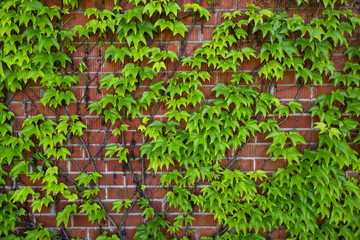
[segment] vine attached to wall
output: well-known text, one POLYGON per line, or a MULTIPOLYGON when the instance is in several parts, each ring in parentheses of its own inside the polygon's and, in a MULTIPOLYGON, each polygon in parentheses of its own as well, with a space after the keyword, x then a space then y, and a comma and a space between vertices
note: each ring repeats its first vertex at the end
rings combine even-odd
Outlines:
POLYGON ((136 208, 141 208, 144 223, 137 226, 134 239, 190 239, 194 236, 195 208, 212 214, 220 227, 218 233, 200 239, 271 239, 276 229, 286 229, 290 239, 356 239, 360 237, 360 190, 358 181, 348 174, 360 171, 359 151, 360 77, 360 50, 358 42, 360 19, 355 10, 356 4, 340 0, 297 0, 298 14, 288 14, 281 0, 271 9, 263 9, 249 3, 246 10, 226 12, 214 30, 211 41, 206 41, 191 53, 187 52, 189 39, 195 27, 209 21, 216 3, 212 1, 199 1, 181 6, 174 0, 130 0, 128 4, 116 0, 112 9, 87 8, 84 15, 89 19, 84 25, 69 26, 72 10, 79 7, 77 0, 63 0, 59 5, 33 0, 2 0, 0 4, 0 148, 0 236, 5 239, 73 239, 67 228, 73 215, 82 214, 101 231, 97 239, 128 239, 125 225, 130 213, 136 208), (287 167, 278 169, 271 174, 261 170, 245 172, 235 164, 250 140, 260 134, 270 141, 267 153, 273 161, 286 160, 287 167), (106 159, 117 158, 116 165, 131 177, 136 191, 112 202, 110 209, 101 191, 105 187, 117 194, 100 165, 106 159), (310 113, 317 135, 315 142, 307 142, 298 130, 284 131, 281 126, 291 114, 310 113), (289 71, 294 73, 298 91, 293 101, 283 102, 273 94, 273 89, 289 71), (320 94, 311 105, 304 106, 298 98, 304 86, 320 86, 325 82, 335 87, 330 94, 320 94), (166 190, 166 207, 161 210, 156 208, 149 193, 148 180, 159 173, 161 187, 166 190), (95 151, 91 147, 91 128, 88 120, 90 116, 101 121, 103 138, 95 151), (38 213, 50 210, 56 213, 56 231, 43 227, 38 213), (83 47, 89 52, 101 47, 96 64, 87 55, 80 61, 73 56, 83 47), (343 70, 336 67, 333 55, 341 50, 344 59, 343 70), (118 64, 115 72, 102 75, 102 66, 113 63, 118 64), (23 104, 24 113, 16 109, 19 94, 27 97, 23 104), (97 100, 89 93, 96 82, 97 91, 105 94, 97 100), (169 38, 181 39, 177 49, 163 39, 169 38), (72 155, 84 150, 84 161, 80 162, 72 155), (64 162, 76 167, 76 174, 67 172, 64 162), (203 88, 209 82, 216 82, 208 95, 203 88), (258 62, 252 71, 244 70, 244 64, 258 62), (226 72, 226 77, 217 81, 213 72, 226 72), (167 214, 171 208, 178 212, 175 218, 167 214), (85 90, 81 97, 76 91, 78 86, 85 90), (143 142, 137 141, 136 134, 141 134, 143 142), (135 163, 140 163, 141 169, 133 169, 135 163), (121 213, 121 219, 115 218, 116 213, 121 213), (103 223, 108 222, 112 232, 103 223), (160 118, 159 109, 165 112, 160 118), (312 14, 302 14, 310 9, 312 14), (131 129, 137 120, 136 129, 131 129))

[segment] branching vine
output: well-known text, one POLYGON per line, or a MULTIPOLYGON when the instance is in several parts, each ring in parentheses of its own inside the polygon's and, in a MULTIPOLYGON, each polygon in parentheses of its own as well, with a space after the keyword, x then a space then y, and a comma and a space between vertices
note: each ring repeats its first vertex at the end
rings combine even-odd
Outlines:
POLYGON ((276 1, 273 8, 262 8, 248 3, 247 9, 224 12, 211 38, 187 55, 191 35, 196 27, 203 27, 200 22, 209 22, 212 13, 219 3, 212 1, 199 1, 181 6, 173 0, 143 0, 115 1, 112 9, 87 8, 84 15, 88 18, 87 24, 72 26, 71 11, 82 5, 76 0, 63 0, 57 5, 49 1, 27 0, 2 0, 0 4, 0 169, 0 237, 4 239, 80 239, 88 236, 72 236, 67 227, 74 221, 72 217, 84 215, 101 230, 96 239, 200 239, 271 239, 276 229, 286 229, 289 239, 356 239, 360 237, 360 183, 353 177, 360 169, 359 153, 360 77, 360 47, 358 43, 360 19, 356 12, 358 1, 332 0, 316 0, 276 1), (287 166, 270 173, 259 169, 245 172, 234 163, 242 161, 240 156, 252 140, 261 136, 269 142, 266 154, 273 161, 285 161, 287 166), (291 117, 310 115, 313 122, 316 141, 307 142, 296 128, 289 131, 280 127, 291 117), (196 220, 195 208, 211 214, 218 225, 218 232, 199 236, 192 227, 196 220), (279 99, 274 90, 288 72, 294 73, 297 92, 291 101, 279 99), (329 94, 318 94, 305 108, 299 98, 305 87, 319 87, 325 83, 334 88, 329 94), (143 223, 138 225, 133 237, 128 234, 126 224, 135 208, 142 210, 143 223), (47 228, 38 218, 44 210, 55 214, 55 228, 47 228), (151 195, 154 188, 166 191, 163 209, 158 209, 151 195), (123 186, 125 191, 132 189, 125 198, 114 184, 117 177, 131 181, 131 186, 123 186), (123 175, 114 170, 112 184, 109 169, 114 158, 123 175), (207 82, 216 82, 207 96, 203 90, 207 82), (169 35, 176 42, 174 50, 163 38, 169 35), (148 183, 158 176, 161 185, 151 188, 148 183), (118 64, 111 71, 102 69, 110 63, 118 64), (92 51, 98 51, 95 65, 90 57, 92 51), (83 48, 86 56, 80 58, 74 55, 83 48), (338 56, 344 61, 340 66, 332 60, 338 56), (286 4, 297 7, 296 13, 291 13, 286 4), (110 192, 119 198, 114 200, 106 196, 110 192), (74 155, 83 152, 81 163, 74 155), (176 216, 169 214, 170 208, 176 209, 176 216), (98 122, 100 126, 91 128, 92 121, 98 122), (94 88, 101 97, 91 95, 94 88), (252 70, 245 66, 255 63, 252 70))

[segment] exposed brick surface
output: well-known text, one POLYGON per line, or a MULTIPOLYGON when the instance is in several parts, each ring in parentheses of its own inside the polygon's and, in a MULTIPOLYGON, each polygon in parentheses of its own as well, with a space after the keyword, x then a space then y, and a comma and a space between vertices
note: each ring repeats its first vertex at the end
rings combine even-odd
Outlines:
MULTIPOLYGON (((96 37, 92 36, 91 40, 83 44, 79 40, 74 46, 78 48, 71 56, 74 63, 66 70, 71 71, 75 70, 78 63, 85 62, 89 72, 78 73, 80 80, 76 86, 70 89, 79 101, 73 102, 65 109, 61 107, 61 113, 68 111, 69 115, 77 114, 88 127, 81 139, 71 139, 69 149, 73 157, 67 162, 60 160, 56 164, 63 172, 68 173, 68 178, 61 175, 60 179, 70 186, 72 181, 82 172, 92 172, 95 166, 101 173, 103 177, 98 180, 100 188, 99 196, 113 220, 119 224, 125 216, 124 232, 126 239, 133 239, 135 228, 144 222, 144 218, 141 214, 143 210, 136 204, 128 214, 124 209, 117 213, 112 208, 113 201, 128 199, 138 200, 140 196, 136 190, 142 177, 141 170, 146 171, 145 192, 155 210, 161 212, 167 209, 168 219, 174 219, 178 213, 178 209, 168 206, 166 199, 167 188, 162 187, 160 179, 165 172, 181 168, 172 165, 167 171, 165 167, 155 174, 146 168, 150 162, 146 159, 141 159, 140 148, 145 139, 144 134, 137 129, 142 124, 140 118, 124 118, 115 122, 116 128, 123 124, 129 125, 128 131, 121 136, 109 137, 112 129, 103 117, 97 117, 96 112, 89 114, 88 106, 94 101, 98 101, 113 90, 99 89, 99 81, 104 74, 113 73, 118 76, 125 65, 118 62, 105 61, 103 57, 107 47, 111 45, 120 46, 121 43, 105 42, 103 46, 98 46, 96 37), (113 144, 123 145, 129 150, 129 164, 120 163, 116 156, 105 156, 106 147, 113 144), (86 141, 86 149, 81 144, 81 140, 86 141), (89 153, 92 157, 89 162, 89 153)), ((313 106, 316 96, 325 93, 330 93, 336 89, 327 76, 323 76, 324 85, 316 86, 309 84, 303 86, 295 78, 294 71, 286 71, 282 79, 273 82, 272 87, 269 79, 255 78, 253 86, 261 90, 271 87, 270 91, 284 104, 294 100, 301 102, 304 108, 303 112, 292 113, 280 126, 283 131, 298 130, 308 143, 316 144, 319 131, 313 129, 316 119, 311 119, 308 109, 313 106)), ((183 38, 179 35, 173 36, 171 32, 156 34, 151 44, 166 50, 170 50, 187 58, 206 41, 211 41, 213 31, 218 23, 225 20, 220 18, 222 13, 248 9, 247 2, 266 8, 275 8, 275 0, 213 0, 210 21, 197 21, 188 39, 188 43, 183 47, 183 38)), ((239 169, 245 172, 263 170, 269 175, 279 168, 286 168, 287 162, 280 158, 274 161, 271 155, 266 154, 272 139, 265 139, 267 134, 260 134, 250 139, 244 148, 236 155, 237 149, 228 150, 220 165, 225 166, 231 164, 230 169, 239 169)), ((14 95, 9 107, 15 114, 14 128, 18 132, 25 118, 41 114, 55 118, 56 112, 42 105, 38 100, 45 94, 39 83, 30 82, 28 88, 14 95)), ((117 232, 113 224, 109 219, 98 224, 89 222, 86 215, 77 213, 71 216, 69 226, 65 229, 69 235, 86 239, 94 239, 104 231, 111 233, 117 232)), ((114 0, 81 0, 78 9, 74 9, 70 15, 65 15, 63 20, 65 28, 77 25, 84 25, 89 19, 83 14, 87 8, 110 9, 114 7, 114 0)), ((212 215, 195 206, 193 216, 195 220, 189 231, 193 231, 192 239, 198 240, 202 236, 211 236, 219 232, 220 228, 212 215)), ((233 72, 210 69, 206 69, 203 64, 202 70, 208 70, 212 78, 199 88, 204 94, 205 98, 212 102, 215 98, 212 88, 219 82, 229 82, 233 72)), ((50 206, 40 213, 36 213, 36 219, 45 226, 59 230, 56 225, 56 207, 50 206)), ((165 103, 158 106, 154 104, 141 113, 156 120, 165 121, 169 118, 164 115, 168 110, 165 103)), ((246 60, 237 70, 252 73, 260 68, 260 59, 254 59, 250 61, 246 60)), ((279 1, 279 7, 290 8, 287 13, 291 15, 295 13, 305 15, 312 11, 298 12, 295 1, 279 1)), ((344 66, 343 54, 345 49, 340 47, 332 58, 338 70, 344 66)), ((166 80, 172 73, 176 63, 167 62, 167 69, 159 74, 156 80, 166 80)), ((272 239, 286 239, 289 235, 283 227, 272 232, 272 239)), ((134 94, 134 98, 139 98, 152 82, 146 79, 134 94)), ((20 176, 21 184, 31 184, 37 187, 36 191, 40 191, 42 182, 29 183, 29 179, 20 176)), ((182 13, 180 17, 185 25, 190 26, 194 20, 193 16, 186 17, 186 13, 182 13)), ((188 0, 176 0, 182 9, 186 4, 195 2, 188 0)), ((178 72, 192 70, 187 66, 180 66, 176 66, 178 72)), ((346 175, 359 179, 359 174, 349 170, 346 175)), ((129 1, 119 1, 124 10, 129 8, 129 1)), ((50 6, 61 1, 45 1, 50 6)), ((201 2, 205 8, 209 8, 205 0, 201 2)), ((241 47, 252 46, 248 43, 242 43, 241 47)), ((276 116, 271 115, 267 117, 279 120, 276 116)), ((210 183, 204 182, 200 189, 210 183)), ((179 236, 187 234, 183 231, 179 236)), ((60 201, 60 205, 66 202, 60 201)))

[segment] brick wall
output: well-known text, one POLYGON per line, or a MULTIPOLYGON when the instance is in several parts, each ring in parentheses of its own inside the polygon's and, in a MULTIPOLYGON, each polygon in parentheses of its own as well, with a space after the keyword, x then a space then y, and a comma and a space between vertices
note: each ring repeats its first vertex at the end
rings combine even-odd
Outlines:
MULTIPOLYGON (((121 199, 134 198, 136 193, 136 181, 142 177, 142 165, 140 159, 140 147, 144 141, 144 135, 136 129, 141 123, 140 119, 126 119, 125 123, 130 126, 124 137, 110 137, 111 127, 105 123, 104 119, 88 112, 87 108, 92 101, 100 100, 108 91, 99 88, 99 79, 107 73, 120 73, 123 65, 104 60, 104 52, 110 44, 120 45, 114 41, 105 41, 103 46, 99 46, 95 37, 83 42, 78 42, 77 51, 71 54, 74 65, 82 61, 88 66, 88 71, 79 74, 80 82, 71 88, 79 102, 71 102, 68 108, 69 113, 79 115, 88 128, 83 136, 89 152, 75 139, 70 140, 69 148, 72 154, 72 160, 56 162, 63 173, 62 181, 71 187, 69 178, 74 179, 83 171, 93 172, 93 166, 89 161, 90 157, 103 176, 100 182, 100 197, 109 214, 117 223, 121 223, 125 212, 117 213, 111 210, 113 201, 121 199), (130 149, 130 156, 131 172, 127 165, 119 164, 117 159, 104 157, 105 147, 112 143, 125 143, 126 147, 130 149)), ((290 71, 285 73, 284 78, 273 85, 269 91, 284 103, 296 99, 304 105, 304 113, 291 114, 289 118, 281 124, 282 130, 298 130, 305 138, 309 145, 314 144, 317 140, 317 131, 313 130, 314 121, 306 110, 312 105, 319 94, 331 92, 334 88, 332 84, 326 82, 321 86, 308 85, 302 86, 295 80, 294 73, 290 71)), ((211 12, 211 18, 208 22, 202 21, 196 23, 185 45, 181 37, 173 37, 169 34, 160 34, 153 39, 152 45, 172 50, 178 53, 183 49, 182 56, 189 56, 205 41, 211 40, 213 30, 222 21, 221 15, 226 12, 247 9, 246 0, 214 0, 214 6, 211 12)), ((281 160, 273 161, 266 153, 270 140, 265 140, 265 135, 260 134, 251 138, 237 157, 237 161, 230 168, 245 171, 265 170, 270 174, 280 167, 286 167, 285 161, 281 160)), ((42 113, 47 116, 56 116, 57 112, 42 105, 39 101, 44 91, 41 86, 31 83, 28 88, 15 94, 10 104, 10 108, 16 114, 16 121, 20 126, 26 118, 42 113)), ((90 223, 84 214, 76 214, 71 216, 69 225, 65 231, 72 237, 79 237, 87 239, 95 239, 101 231, 115 232, 113 225, 109 220, 104 221, 99 225, 90 223)), ((167 190, 160 185, 161 170, 155 174, 150 171, 145 171, 145 177, 146 191, 156 212, 163 212, 167 210, 167 219, 173 219, 177 214, 176 209, 167 209, 167 204, 164 197, 167 190)), ((63 19, 65 28, 77 25, 83 25, 89 20, 83 14, 87 8, 111 9, 114 5, 113 0, 81 0, 78 8, 73 11, 63 19)), ((196 220, 191 228, 194 232, 193 239, 198 239, 202 236, 211 236, 219 231, 219 227, 211 214, 203 212, 197 208, 193 215, 196 220)), ((61 199, 56 208, 52 206, 39 213, 34 213, 30 220, 35 217, 46 227, 57 229, 55 219, 57 210, 62 209, 67 202, 61 199)), ((141 211, 136 205, 125 219, 126 239, 132 239, 136 228, 140 224, 145 222, 141 211)), ((247 1, 265 8, 277 8, 285 10, 290 14, 298 12, 295 1, 249 0, 247 1)), ((229 81, 231 76, 228 72, 211 71, 211 80, 203 85, 202 89, 207 99, 213 99, 212 88, 217 83, 229 81)), ((340 48, 332 57, 337 69, 341 70, 343 66, 343 52, 340 48)), ((155 110, 154 120, 166 121, 167 117, 163 115, 167 110, 164 104, 155 110)), ((242 70, 249 73, 255 69, 259 62, 254 61, 245 63, 242 70)), ((272 239, 282 239, 286 237, 285 228, 272 232, 272 239)), ((228 151, 223 164, 227 164, 234 157, 235 151, 228 151)), ((255 85, 260 88, 266 89, 269 84, 257 78, 255 85)), ((137 98, 148 85, 145 81, 136 93, 137 98)), ((155 105, 142 114, 149 117, 154 113, 155 105)), ((165 79, 169 77, 171 71, 160 73, 159 79, 165 79)), ((184 19, 184 23, 190 28, 192 20, 191 16, 184 19)), ((190 0, 178 0, 179 5, 183 7, 190 0)), ((175 71, 184 71, 188 69, 179 65, 175 71)), ((17 184, 24 184, 29 181, 24 177, 17 184)), ((75 71, 70 65, 67 71, 75 71)), ((41 185, 33 187, 39 191, 41 185)), ((202 1, 204 6, 208 7, 206 1, 202 1)), ((51 1, 44 1, 51 5, 51 1)), ((303 11, 308 11, 312 6, 303 11)), ((24 230, 20 226, 19 231, 24 230)))

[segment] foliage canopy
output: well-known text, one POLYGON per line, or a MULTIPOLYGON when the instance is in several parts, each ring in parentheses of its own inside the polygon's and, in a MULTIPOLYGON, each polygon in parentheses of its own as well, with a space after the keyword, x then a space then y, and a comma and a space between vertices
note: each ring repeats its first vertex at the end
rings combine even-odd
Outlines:
POLYGON ((263 9, 250 3, 246 11, 225 12, 222 16, 222 22, 214 29, 212 41, 207 41, 189 56, 184 56, 184 50, 194 25, 200 21, 209 21, 214 4, 211 0, 207 9, 204 4, 186 4, 183 9, 173 0, 130 0, 131 8, 124 10, 116 0, 113 9, 88 8, 84 15, 90 19, 86 24, 69 27, 64 22, 70 11, 78 6, 77 0, 64 0, 60 6, 46 6, 38 0, 2 0, 0 4, 0 130, 0 182, 3 186, 0 196, 0 236, 4 239, 48 239, 71 238, 66 231, 71 214, 84 213, 90 222, 100 224, 106 218, 116 231, 111 235, 104 230, 98 239, 125 239, 124 230, 126 218, 135 205, 141 207, 145 222, 136 228, 135 239, 189 239, 193 233, 191 226, 196 220, 192 213, 196 207, 213 214, 220 227, 219 233, 200 239, 263 239, 275 229, 286 227, 291 239, 356 239, 360 237, 360 190, 358 181, 347 174, 349 170, 357 173, 360 169, 358 143, 360 139, 358 117, 360 113, 359 65, 360 49, 356 38, 360 23, 360 18, 345 0, 296 0, 300 7, 318 6, 318 15, 290 15, 282 9, 263 9), (92 154, 83 136, 88 127, 83 117, 70 113, 69 105, 82 101, 73 92, 79 81, 79 74, 90 71, 86 60, 76 63, 72 56, 80 45, 94 38, 97 45, 106 47, 103 55, 104 61, 120 63, 121 71, 102 76, 97 88, 108 91, 100 100, 89 102, 87 114, 95 114, 103 119, 110 136, 120 136, 123 142, 112 144, 104 142, 104 157, 114 157, 131 171, 136 185, 136 195, 112 202, 112 211, 124 213, 122 221, 117 223, 104 205, 100 192, 102 173, 93 160, 100 150, 92 154), (270 141, 267 153, 274 161, 282 158, 288 166, 269 174, 261 170, 246 172, 234 168, 233 164, 250 139, 259 134, 265 134, 270 141), (283 80, 285 72, 294 72, 299 88, 309 85, 321 85, 326 81, 337 88, 329 94, 320 94, 310 108, 305 109, 300 101, 282 102, 270 92, 273 85, 283 80), (31 114, 19 125, 11 105, 13 96, 37 83, 43 91, 40 103, 54 114, 31 114), (309 144, 297 130, 283 131, 280 125, 292 114, 299 114, 303 111, 310 114, 318 131, 316 143, 309 144), (128 119, 142 119, 136 130, 142 133, 145 140, 140 149, 142 168, 140 174, 131 168, 133 145, 125 142, 125 135, 129 128, 128 119), (161 185, 167 190, 166 199, 169 207, 163 212, 155 211, 147 193, 146 178, 161 171, 161 185), (79 168, 79 173, 74 177, 63 171, 59 165, 64 161, 74 162, 70 146, 74 140, 85 150, 91 171, 79 168), (56 224, 62 231, 55 233, 43 227, 34 214, 52 205, 57 211, 56 224), (182 39, 178 52, 152 44, 156 37, 165 33, 182 39), (231 75, 230 81, 220 81, 212 89, 212 97, 205 96, 201 86, 213 78, 211 71, 227 72, 231 75), (336 69, 332 56, 340 49, 344 49, 344 69, 336 69), (247 61, 258 61, 259 65, 252 72, 242 69, 247 61), (166 216, 170 206, 176 208, 180 213, 172 220, 166 216), (158 120, 155 115, 160 106, 165 106, 165 118, 158 120), (15 229, 21 221, 27 223, 26 231, 20 234, 15 229), (193 17, 193 24, 185 25, 183 19, 193 17), (227 151, 234 151, 233 157, 227 158, 227 151), (64 206, 59 204, 60 199, 68 203, 64 206), (21 187, 13 183, 21 179, 21 187), (178 66, 189 69, 180 72, 178 66), (113 44, 105 45, 110 38, 113 44), (41 189, 31 186, 42 185, 41 189))

